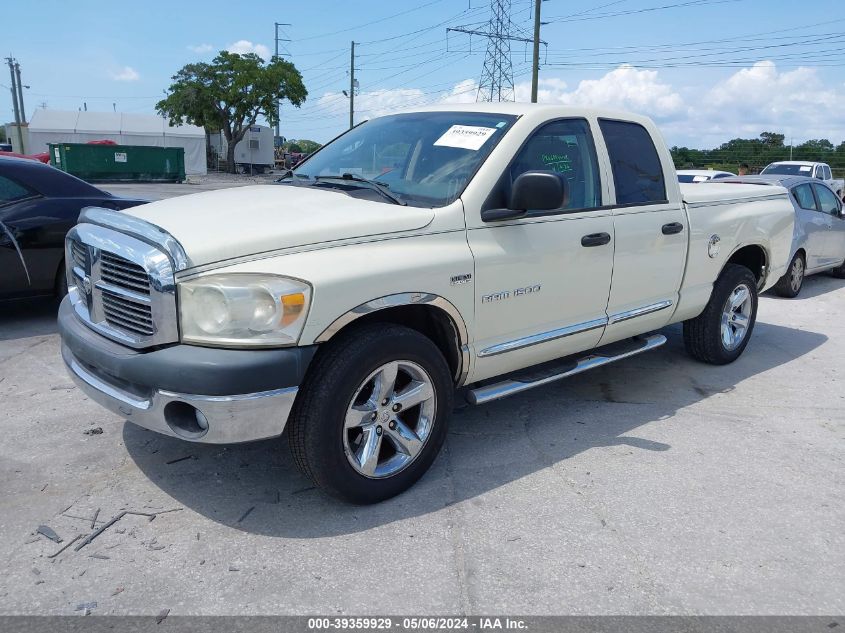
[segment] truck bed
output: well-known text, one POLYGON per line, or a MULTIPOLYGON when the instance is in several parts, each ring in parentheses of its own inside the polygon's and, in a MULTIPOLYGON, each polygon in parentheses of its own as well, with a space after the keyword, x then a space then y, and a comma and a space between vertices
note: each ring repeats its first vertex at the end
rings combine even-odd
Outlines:
POLYGON ((706 182, 704 183, 681 183, 680 187, 682 198, 686 204, 694 206, 700 204, 712 204, 722 202, 759 199, 782 196, 786 194, 786 190, 782 187, 771 185, 706 182))

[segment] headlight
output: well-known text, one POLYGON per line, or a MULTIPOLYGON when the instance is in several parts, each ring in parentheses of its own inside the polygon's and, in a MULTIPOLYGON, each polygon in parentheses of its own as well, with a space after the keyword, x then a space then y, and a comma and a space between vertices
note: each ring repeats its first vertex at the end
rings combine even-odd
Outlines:
POLYGON ((307 283, 298 280, 269 275, 247 273, 210 275, 178 284, 182 342, 226 346, 275 346, 292 345, 296 343, 304 325, 310 301, 311 289, 307 283))

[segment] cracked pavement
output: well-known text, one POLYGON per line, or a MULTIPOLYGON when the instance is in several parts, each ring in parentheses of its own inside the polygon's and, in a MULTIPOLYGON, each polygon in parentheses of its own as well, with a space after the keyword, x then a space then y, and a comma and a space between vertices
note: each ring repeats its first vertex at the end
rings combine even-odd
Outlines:
POLYGON ((142 430, 97 407, 74 388, 61 363, 52 302, 0 303, 0 488, 0 614, 72 614, 86 602, 94 614, 287 614, 824 614, 845 612, 845 470, 845 410, 842 359, 845 354, 845 282, 824 276, 809 278, 798 300, 762 297, 757 326, 745 354, 734 365, 712 368, 685 356, 678 326, 665 330, 670 342, 661 349, 495 403, 456 410, 444 452, 424 479, 407 493, 374 507, 352 507, 324 496, 296 471, 284 439, 237 446, 194 445, 142 430), (154 517, 126 515, 84 548, 49 557, 75 537, 100 526, 123 510, 151 513, 177 509, 154 517), (44 523, 65 539, 60 545, 34 533, 44 523))

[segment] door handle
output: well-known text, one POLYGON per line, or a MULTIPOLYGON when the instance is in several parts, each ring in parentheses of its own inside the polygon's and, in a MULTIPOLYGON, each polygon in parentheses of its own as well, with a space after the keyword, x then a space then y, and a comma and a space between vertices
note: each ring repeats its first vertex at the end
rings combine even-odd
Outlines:
POLYGON ((597 233, 586 235, 581 238, 581 245, 585 247, 591 247, 605 245, 611 241, 611 237, 609 233, 603 232, 601 233, 597 233))
POLYGON ((665 235, 670 235, 679 233, 683 231, 683 224, 678 222, 674 222, 662 225, 662 233, 665 235))

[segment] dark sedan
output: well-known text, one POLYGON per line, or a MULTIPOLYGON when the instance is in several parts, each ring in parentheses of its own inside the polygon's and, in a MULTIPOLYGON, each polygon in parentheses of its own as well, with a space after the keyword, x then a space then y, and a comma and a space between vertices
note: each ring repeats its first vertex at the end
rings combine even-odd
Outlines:
POLYGON ((65 294, 64 259, 64 239, 66 234, 77 222, 81 209, 88 206, 98 206, 119 210, 143 204, 145 200, 131 199, 116 197, 64 172, 36 161, 9 157, 0 157, 0 300, 52 294, 61 295, 65 294))

